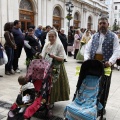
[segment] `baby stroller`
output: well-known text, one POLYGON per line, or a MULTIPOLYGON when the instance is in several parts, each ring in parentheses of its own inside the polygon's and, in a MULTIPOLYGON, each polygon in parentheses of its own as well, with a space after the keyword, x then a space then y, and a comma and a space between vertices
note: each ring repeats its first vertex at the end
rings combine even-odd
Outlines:
POLYGON ((116 63, 117 65, 117 69, 119 72, 120 68, 120 59, 117 59, 116 63))
POLYGON ((70 104, 66 106, 64 114, 66 120, 96 120, 97 118, 98 109, 99 110, 103 109, 102 110, 100 120, 105 120, 105 118, 103 118, 103 111, 105 102, 103 105, 99 102, 100 100, 101 95, 103 95, 104 96, 103 99, 105 100, 105 93, 104 86, 106 81, 103 79, 105 79, 104 72, 104 68, 103 63, 97 60, 89 60, 87 61, 86 61, 82 64, 81 69, 79 76, 79 81, 78 79, 77 87, 76 91, 74 95, 73 102, 70 104))
POLYGON ((7 120, 22 120, 26 119, 30 120, 30 119, 33 115, 38 113, 40 118, 50 117, 51 113, 52 114, 49 107, 50 94, 51 90, 51 78, 52 64, 51 64, 45 60, 41 59, 36 59, 32 61, 28 69, 28 71, 26 77, 30 79, 31 81, 32 79, 33 85, 34 83, 36 93, 36 97, 33 103, 29 104, 23 105, 18 106, 15 102, 10 109, 9 113, 8 111, 8 116, 7 120), (19 113, 16 109, 23 107, 24 106, 26 106, 26 108, 23 113, 19 113), (35 70, 36 69, 38 70, 35 70), (41 115, 43 116, 40 116, 41 115))

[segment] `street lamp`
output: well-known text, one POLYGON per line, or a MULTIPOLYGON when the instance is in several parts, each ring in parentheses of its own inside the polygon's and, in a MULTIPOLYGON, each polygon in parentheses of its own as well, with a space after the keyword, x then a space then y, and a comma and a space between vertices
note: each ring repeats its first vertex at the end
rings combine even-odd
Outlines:
POLYGON ((71 1, 72 0, 70 0, 67 2, 66 2, 65 6, 66 4, 66 9, 68 13, 66 17, 68 20, 68 30, 70 26, 70 21, 72 18, 72 12, 74 7, 71 1))

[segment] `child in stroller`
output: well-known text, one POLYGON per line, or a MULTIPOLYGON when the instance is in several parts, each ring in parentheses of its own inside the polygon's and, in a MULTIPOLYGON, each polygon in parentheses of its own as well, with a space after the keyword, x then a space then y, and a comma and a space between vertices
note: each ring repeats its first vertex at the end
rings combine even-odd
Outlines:
MULTIPOLYGON (((35 91, 34 84, 30 82, 27 82, 26 78, 24 76, 20 76, 18 79, 18 82, 21 86, 20 90, 20 94, 18 94, 16 101, 12 107, 14 107, 14 110, 9 112, 9 116, 11 117, 15 115, 13 114, 18 114, 18 113, 22 114, 28 106, 32 104, 34 102, 35 96, 35 91)), ((8 120, 10 119, 9 117, 8 120)), ((11 119, 13 119, 12 117, 11 119)))
POLYGON ((106 92, 105 94, 106 89, 104 89, 105 82, 107 82, 107 78, 105 81, 104 68, 103 64, 100 61, 96 60, 87 60, 82 64, 80 73, 79 78, 77 85, 77 88, 74 96, 73 101, 71 104, 66 106, 65 110, 64 115, 66 119, 67 120, 96 120, 97 118, 98 111, 102 109, 102 111, 101 115, 100 120, 105 120, 105 118, 103 118, 103 110, 105 103, 105 98, 106 92), (105 97, 103 97, 104 104, 102 104, 100 103, 100 99, 101 95, 105 97))
MULTIPOLYGON (((13 111, 19 106, 15 103, 13 104, 8 114, 8 119, 6 120, 27 120, 31 118, 35 113, 42 114, 44 118, 45 117, 50 116, 48 115, 52 114, 49 108, 49 96, 51 88, 51 68, 52 68, 50 63, 43 59, 34 59, 30 64, 29 68, 28 68, 26 76, 26 80, 32 80, 34 86, 33 88, 32 83, 30 87, 31 89, 31 91, 35 89, 35 92, 29 93, 29 92, 24 93, 25 97, 24 95, 23 99, 24 97, 23 101, 21 96, 20 103, 20 104, 24 102, 30 103, 32 104, 27 104, 27 107, 25 109, 23 108, 24 112, 22 113, 18 113, 23 110, 21 109, 19 109, 17 113, 13 111), (28 94, 31 96, 29 102, 28 96, 25 95, 28 94), (35 100, 34 97, 33 93, 34 94, 35 93, 35 100)), ((20 84, 24 84, 25 83, 21 80, 19 80, 20 84), (21 83, 22 82, 24 83, 21 83)), ((25 86, 29 85, 30 83, 28 82, 25 86)), ((25 106, 21 106, 19 107, 24 107, 25 106)), ((22 78, 23 80, 23 77, 19 77, 22 78)), ((24 85, 23 88, 25 89, 24 85)), ((17 102, 18 104, 18 99, 17 102)))
POLYGON ((21 113, 25 110, 26 106, 23 105, 28 105, 29 103, 29 105, 34 101, 35 97, 35 91, 34 84, 30 82, 27 82, 26 78, 24 76, 20 76, 18 79, 18 81, 21 86, 20 90, 20 94, 18 96, 16 101, 17 105, 22 105, 24 106, 20 109, 19 113, 21 113))

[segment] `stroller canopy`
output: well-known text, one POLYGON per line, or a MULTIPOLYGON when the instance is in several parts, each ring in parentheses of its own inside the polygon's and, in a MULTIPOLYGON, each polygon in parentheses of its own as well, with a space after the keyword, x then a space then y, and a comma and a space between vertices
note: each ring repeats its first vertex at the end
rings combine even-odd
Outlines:
POLYGON ((33 80, 43 80, 46 76, 48 73, 51 66, 51 64, 47 61, 43 59, 36 59, 31 62, 26 75, 26 78, 30 79, 31 78, 33 80))

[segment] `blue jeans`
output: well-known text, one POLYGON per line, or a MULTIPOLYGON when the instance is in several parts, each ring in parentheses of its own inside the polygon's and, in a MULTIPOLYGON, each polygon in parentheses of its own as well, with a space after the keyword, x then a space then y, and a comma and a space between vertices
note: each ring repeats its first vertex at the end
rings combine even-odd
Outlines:
POLYGON ((6 53, 8 57, 8 62, 5 66, 5 71, 11 71, 13 63, 14 53, 14 49, 10 47, 6 46, 5 47, 6 53))

